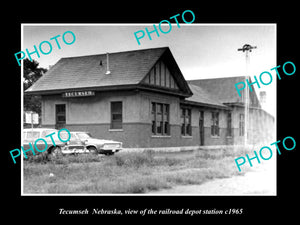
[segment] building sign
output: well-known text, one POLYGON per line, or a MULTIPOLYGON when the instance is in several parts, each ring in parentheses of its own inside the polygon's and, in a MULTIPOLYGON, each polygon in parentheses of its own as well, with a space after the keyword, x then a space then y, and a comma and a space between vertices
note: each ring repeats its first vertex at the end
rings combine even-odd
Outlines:
POLYGON ((25 112, 25 123, 34 124, 39 124, 39 118, 38 114, 30 111, 28 112, 29 111, 25 112))
POLYGON ((94 96, 95 94, 95 92, 93 91, 74 91, 70 92, 66 92, 62 94, 62 97, 81 97, 90 96, 94 96))

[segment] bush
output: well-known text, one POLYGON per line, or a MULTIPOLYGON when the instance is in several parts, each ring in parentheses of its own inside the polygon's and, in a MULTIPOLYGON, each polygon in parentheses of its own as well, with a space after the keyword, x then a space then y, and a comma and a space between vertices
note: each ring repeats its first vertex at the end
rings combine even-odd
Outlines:
POLYGON ((36 155, 31 155, 26 159, 25 160, 31 163, 46 163, 59 164, 78 163, 98 162, 102 160, 104 156, 103 155, 91 154, 87 154, 69 155, 65 155, 55 156, 55 157, 50 154, 46 153, 48 152, 44 152, 36 155))
POLYGON ((169 166, 169 167, 178 165, 183 164, 186 160, 187 162, 187 160, 175 158, 170 158, 166 156, 166 157, 156 159, 155 162, 156 165, 162 165, 169 166))
POLYGON ((140 166, 147 165, 153 165, 154 161, 153 153, 147 152, 133 152, 131 153, 119 154, 114 157, 116 165, 119 166, 142 167, 140 166))
POLYGON ((50 161, 49 154, 46 152, 42 152, 44 153, 39 153, 35 155, 31 154, 32 155, 27 155, 27 159, 25 158, 23 159, 31 163, 48 163, 46 162, 50 161))

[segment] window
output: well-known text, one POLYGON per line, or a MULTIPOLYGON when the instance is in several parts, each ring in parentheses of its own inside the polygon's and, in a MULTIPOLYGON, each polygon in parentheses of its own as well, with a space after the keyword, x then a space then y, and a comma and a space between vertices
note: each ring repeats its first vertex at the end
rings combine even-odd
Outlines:
POLYGON ((111 102, 111 124, 110 128, 113 129, 122 129, 122 102, 111 102))
POLYGON ((35 131, 31 132, 33 131, 29 131, 26 133, 27 135, 26 137, 26 134, 24 140, 25 139, 30 140, 34 140, 40 137, 40 132, 39 131, 35 131))
POLYGON ((88 133, 77 133, 78 138, 81 140, 86 140, 91 138, 91 135, 88 133))
POLYGON ((153 102, 152 103, 151 117, 152 123, 152 134, 157 135, 170 135, 169 115, 169 104, 165 104, 153 102))
MULTIPOLYGON (((44 138, 45 136, 50 134, 56 131, 52 129, 48 129, 50 130, 46 130, 42 131, 41 136, 42 137, 44 138)), ((67 139, 67 138, 66 137, 66 139, 67 139)))
POLYGON ((211 128, 211 135, 214 136, 219 136, 219 112, 212 112, 211 128))
POLYGON ((156 130, 157 134, 163 134, 163 104, 156 104, 156 130))
POLYGON ((187 108, 181 108, 181 134, 184 136, 190 136, 192 135, 191 122, 191 109, 187 108))
POLYGON ((65 104, 56 104, 56 110, 55 108, 56 114, 56 122, 55 127, 56 129, 60 129, 64 127, 65 127, 66 121, 66 109, 65 104))
POLYGON ((228 112, 227 117, 227 137, 231 137, 232 135, 232 116, 231 112, 228 112))
POLYGON ((164 133, 167 135, 171 134, 170 133, 169 118, 169 106, 168 104, 164 104, 163 107, 164 107, 163 109, 164 117, 163 115, 164 121, 164 133))
POLYGON ((244 114, 240 114, 239 127, 239 136, 244 136, 244 122, 245 124, 244 118, 244 114))

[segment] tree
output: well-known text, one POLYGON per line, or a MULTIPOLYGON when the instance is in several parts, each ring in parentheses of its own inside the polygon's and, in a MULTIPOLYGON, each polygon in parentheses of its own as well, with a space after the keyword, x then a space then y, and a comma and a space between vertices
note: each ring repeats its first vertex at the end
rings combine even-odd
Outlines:
MULTIPOLYGON (((30 60, 26 58, 23 62, 24 67, 22 68, 24 69, 23 74, 23 85, 24 91, 26 90, 34 84, 43 74, 47 72, 47 69, 38 67, 39 63, 35 60, 31 61, 30 60)), ((39 114, 40 116, 41 112, 41 96, 29 95, 25 95, 24 93, 24 111, 33 111, 39 114)))

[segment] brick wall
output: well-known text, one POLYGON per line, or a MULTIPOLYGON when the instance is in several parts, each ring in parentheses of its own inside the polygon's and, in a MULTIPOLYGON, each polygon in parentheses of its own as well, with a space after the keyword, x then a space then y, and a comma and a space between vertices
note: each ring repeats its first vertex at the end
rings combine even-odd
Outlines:
POLYGON ((123 123, 123 129, 118 131, 114 131, 110 130, 110 124, 97 124, 75 125, 66 125, 66 128, 72 131, 85 131, 91 133, 92 136, 96 138, 109 139, 123 142, 123 147, 128 148, 143 148, 168 147, 191 146, 196 146, 200 144, 199 137, 199 131, 198 127, 193 127, 192 130, 193 136, 189 137, 185 137, 181 136, 181 131, 180 126, 175 125, 171 125, 170 130, 171 128, 170 136, 155 136, 151 134, 151 124, 133 123, 123 123))
MULTIPOLYGON (((207 107, 196 106, 192 106, 192 136, 183 137, 181 134, 180 102, 178 97, 154 93, 146 92, 128 92, 118 92, 96 93, 94 97, 78 98, 62 98, 61 95, 44 96, 42 99, 42 115, 43 127, 55 127, 55 104, 66 104, 66 128, 72 131, 85 131, 90 132, 95 138, 110 139, 123 142, 124 148, 143 148, 191 146, 200 146, 199 123, 200 110, 204 112, 204 145, 208 146, 213 145, 219 145, 244 144, 244 137, 239 136, 239 114, 243 112, 243 107, 232 107, 232 137, 227 137, 227 110, 207 107), (170 105, 170 128, 171 134, 168 136, 153 136, 151 130, 151 102, 156 102, 170 105), (123 101, 123 129, 118 131, 110 129, 110 101, 123 101), (219 112, 219 121, 220 137, 212 137, 211 132, 211 124, 212 112, 219 112)), ((274 130, 274 121, 270 116, 261 110, 256 109, 251 111, 253 118, 251 124, 251 144, 260 140, 264 141, 271 135, 274 130)))

